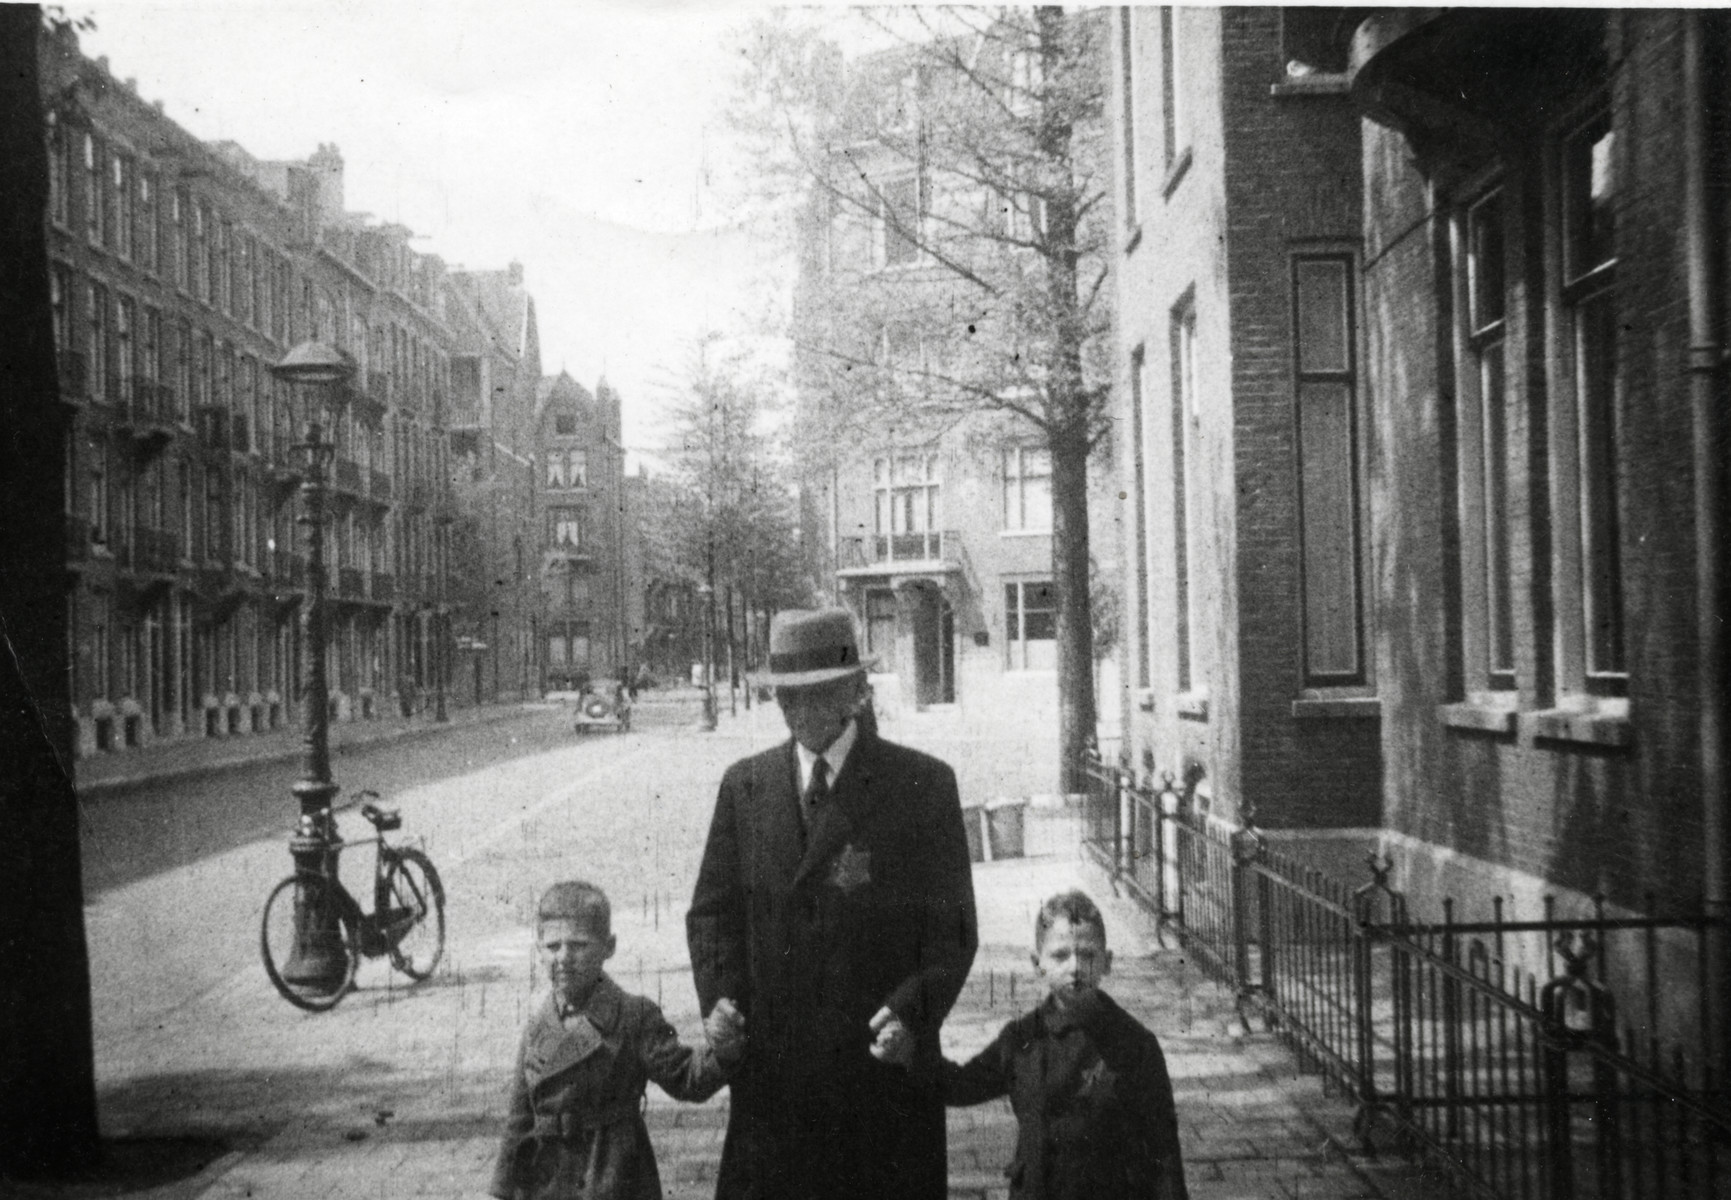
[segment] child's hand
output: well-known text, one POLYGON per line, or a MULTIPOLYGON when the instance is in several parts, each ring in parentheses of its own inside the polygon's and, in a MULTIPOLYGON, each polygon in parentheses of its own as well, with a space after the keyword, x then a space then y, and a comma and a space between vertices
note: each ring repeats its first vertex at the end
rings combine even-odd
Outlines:
POLYGON ((876 1037, 870 1049, 873 1057, 880 1061, 906 1067, 911 1063, 914 1052, 914 1040, 911 1033, 898 1016, 887 1007, 883 1007, 871 1019, 870 1028, 876 1037))
POLYGON ((717 1057, 724 1060, 734 1060, 743 1055, 745 1047, 745 1018, 729 997, 719 999, 704 1023, 706 1036, 717 1057))

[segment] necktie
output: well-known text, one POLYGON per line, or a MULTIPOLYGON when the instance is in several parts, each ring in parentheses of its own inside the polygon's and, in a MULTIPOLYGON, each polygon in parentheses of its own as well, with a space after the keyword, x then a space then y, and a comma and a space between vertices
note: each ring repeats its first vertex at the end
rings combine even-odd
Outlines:
POLYGON ((827 761, 819 755, 814 761, 810 780, 804 798, 804 809, 808 823, 829 794, 827 761))

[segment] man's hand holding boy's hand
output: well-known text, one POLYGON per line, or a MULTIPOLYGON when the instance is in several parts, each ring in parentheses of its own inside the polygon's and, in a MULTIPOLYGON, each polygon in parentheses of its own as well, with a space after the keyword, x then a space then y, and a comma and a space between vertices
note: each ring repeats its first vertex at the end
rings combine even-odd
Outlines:
POLYGON ((730 998, 724 997, 717 1001, 704 1023, 706 1037, 718 1058, 727 1062, 735 1061, 743 1055, 745 1048, 745 1018, 730 998))
POLYGON ((876 1036, 871 1048, 872 1056, 880 1061, 904 1067, 910 1066, 914 1053, 914 1039, 907 1027, 891 1009, 883 1007, 872 1017, 869 1027, 876 1036))

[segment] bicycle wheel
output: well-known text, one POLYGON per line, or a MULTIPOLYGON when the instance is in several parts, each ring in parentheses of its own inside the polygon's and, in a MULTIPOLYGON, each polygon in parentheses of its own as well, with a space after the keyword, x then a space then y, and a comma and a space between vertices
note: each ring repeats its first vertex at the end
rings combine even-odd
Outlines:
POLYGON ((339 888, 323 876, 299 871, 278 883, 266 900, 261 923, 260 950, 266 973, 276 990, 289 1002, 307 1011, 325 1011, 335 1006, 352 986, 360 956, 355 929, 339 888))
POLYGON ((417 982, 430 978, 442 955, 445 935, 444 894, 440 877, 429 859, 422 851, 410 848, 395 852, 386 874, 375 919, 386 940, 392 965, 417 982))

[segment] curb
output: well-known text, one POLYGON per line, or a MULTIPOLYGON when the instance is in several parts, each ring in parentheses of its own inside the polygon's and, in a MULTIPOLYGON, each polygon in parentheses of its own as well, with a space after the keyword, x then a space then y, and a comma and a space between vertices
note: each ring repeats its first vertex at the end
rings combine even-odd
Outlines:
MULTIPOLYGON (((74 784, 79 801, 97 801, 131 789, 152 784, 204 778, 242 767, 279 764, 299 759, 305 752, 301 743, 289 749, 238 755, 207 762, 143 771, 115 778, 98 780, 85 784, 74 784)), ((458 722, 429 722, 367 737, 331 747, 333 760, 351 749, 411 741, 456 728, 493 724, 530 711, 519 703, 498 709, 489 706, 485 715, 458 722)))

